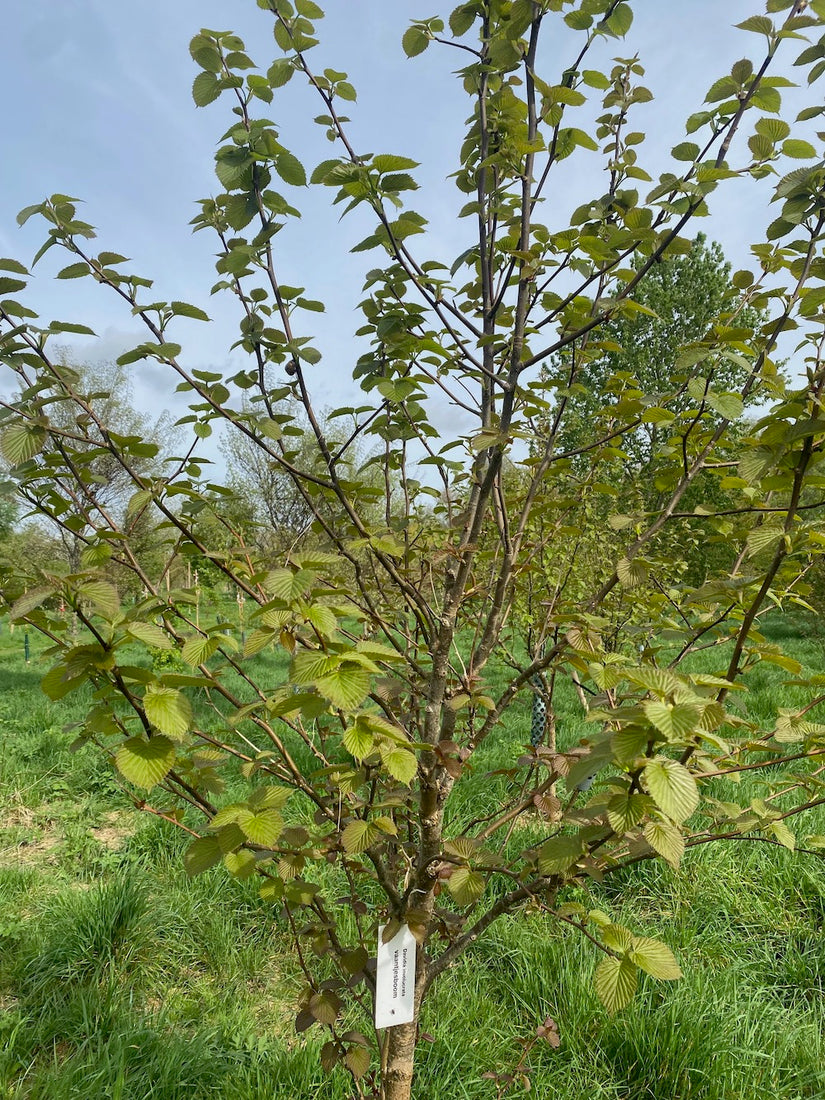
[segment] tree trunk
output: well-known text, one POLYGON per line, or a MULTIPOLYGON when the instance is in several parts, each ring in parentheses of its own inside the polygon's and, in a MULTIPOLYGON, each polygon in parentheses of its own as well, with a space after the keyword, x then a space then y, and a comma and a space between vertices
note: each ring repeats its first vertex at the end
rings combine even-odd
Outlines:
POLYGON ((414 1068, 415 1052, 418 1024, 415 1021, 387 1029, 382 1061, 381 1100, 410 1100, 414 1068))

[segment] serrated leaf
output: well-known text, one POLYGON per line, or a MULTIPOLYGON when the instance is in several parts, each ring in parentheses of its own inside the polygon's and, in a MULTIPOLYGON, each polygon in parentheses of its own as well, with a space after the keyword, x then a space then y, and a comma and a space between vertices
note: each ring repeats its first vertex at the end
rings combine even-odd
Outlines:
POLYGON ((306 186, 307 182, 306 172, 302 164, 294 154, 285 150, 276 156, 274 163, 275 168, 278 174, 285 182, 294 186, 306 186))
POLYGON ((450 29, 454 37, 462 37, 473 24, 477 16, 475 5, 470 3, 466 3, 454 9, 449 18, 449 23, 450 29))
POLYGON ((9 616, 10 620, 14 621, 24 617, 41 605, 54 594, 55 590, 54 586, 39 586, 30 590, 16 600, 10 609, 9 616))
POLYGON ((600 935, 604 944, 612 950, 624 954, 631 948, 633 938, 631 932, 626 927, 611 923, 600 927, 600 935))
POLYGON ((778 820, 770 823, 767 830, 784 846, 794 852, 796 845, 796 839, 793 833, 784 821, 778 820))
POLYGON ((474 904, 482 897, 485 889, 485 881, 483 876, 478 872, 466 867, 459 867, 452 873, 447 881, 447 887, 456 904, 462 907, 474 904))
POLYGON ((254 874, 256 863, 254 854, 247 850, 243 849, 236 852, 229 852, 223 857, 224 863, 227 869, 232 876, 240 880, 246 879, 250 877, 254 874))
POLYGON ((0 277, 0 295, 5 295, 14 294, 26 288, 27 282, 9 277, 0 277))
POLYGON ((762 551, 775 546, 784 537, 784 528, 777 525, 766 524, 753 528, 747 535, 747 547, 749 556, 753 556, 762 551))
POLYGON ((4 458, 14 467, 27 461, 40 451, 45 441, 46 433, 41 427, 22 423, 10 425, 0 436, 0 450, 4 458))
POLYGON ((120 609, 120 599, 116 588, 109 582, 102 580, 87 580, 78 585, 78 593, 85 599, 94 605, 95 609, 104 616, 111 619, 116 617, 120 609))
POLYGON ((342 662, 324 675, 318 677, 314 682, 319 693, 335 706, 345 710, 354 710, 363 702, 369 692, 371 677, 368 671, 351 662, 342 662))
POLYGON ((727 420, 734 421, 741 417, 744 407, 743 401, 738 395, 729 393, 719 394, 708 392, 705 398, 707 405, 727 420))
POLYGON ((57 279, 73 279, 83 277, 89 274, 90 268, 86 261, 69 265, 61 270, 56 276, 57 279))
POLYGON ((684 851, 684 838, 676 826, 669 822, 651 821, 644 826, 643 832, 645 839, 651 848, 666 859, 677 870, 684 851))
POLYGON ((701 708, 695 704, 687 703, 668 703, 658 699, 644 702, 645 715, 654 727, 664 734, 670 740, 677 740, 682 739, 697 729, 701 719, 701 708))
POLYGON ((623 558, 617 562, 616 571, 619 580, 623 587, 630 589, 637 587, 645 582, 648 576, 648 568, 646 564, 638 559, 630 560, 623 558))
POLYGON ((611 827, 620 836, 634 827, 641 821, 652 806, 652 800, 643 794, 622 792, 613 796, 607 804, 607 814, 611 827))
POLYGON ((349 823, 343 831, 341 839, 344 850, 349 854, 359 854, 367 850, 381 836, 380 831, 369 821, 358 819, 349 823))
POLYGON ((144 695, 143 704, 147 719, 163 733, 175 740, 182 740, 190 730, 192 723, 192 715, 191 706, 186 696, 173 688, 158 684, 149 684, 144 695))
POLYGON ((426 32, 419 27, 413 26, 406 31, 402 37, 402 47, 407 57, 410 58, 415 56, 427 49, 430 40, 426 32))
POLYGON ((637 967, 628 957, 618 958, 609 955, 598 964, 594 976, 594 987, 599 999, 610 1014, 615 1013, 628 1005, 634 997, 637 986, 637 967))
POLYGON ((267 77, 270 85, 273 89, 286 85, 294 74, 295 68, 291 60, 287 59, 278 59, 268 68, 267 77))
POLYGON ((619 3, 605 22, 605 24, 610 33, 618 37, 624 37, 631 27, 633 20, 633 11, 628 3, 619 3))
POLYGON ((0 270, 12 272, 18 274, 28 275, 29 271, 22 263, 12 258, 4 257, 0 259, 0 270))
POLYGON ((193 635, 185 643, 180 654, 185 663, 195 667, 203 663, 216 652, 221 643, 220 637, 214 635, 206 637, 199 635, 193 635))
POLYGON ((382 760, 390 775, 399 782, 409 785, 417 774, 418 764, 415 754, 400 746, 395 746, 387 750, 382 750, 382 760))
POLYGON ((640 728, 627 727, 614 733, 611 738, 611 747, 617 761, 621 764, 629 764, 646 755, 650 734, 648 730, 640 728))
POLYGON ((626 678, 651 692, 661 695, 673 694, 680 688, 680 682, 676 676, 668 670, 651 665, 645 665, 634 669, 627 670, 626 678))
POLYGON ((129 634, 136 639, 154 648, 167 650, 173 648, 174 643, 160 627, 152 623, 135 622, 127 624, 126 629, 129 634))
POLYGON ((172 301, 169 306, 175 315, 207 322, 210 320, 209 316, 200 308, 185 302, 179 301, 172 301))
POLYGON ((583 842, 578 834, 556 836, 546 842, 538 852, 538 864, 542 875, 563 874, 573 866, 581 856, 583 852, 583 842))
POLYGON ((264 586, 266 590, 285 602, 292 602, 307 593, 312 587, 317 577, 316 571, 302 569, 294 570, 286 568, 270 571, 265 577, 264 586))
POLYGON ((261 809, 256 812, 248 811, 243 811, 238 814, 237 823, 248 840, 255 844, 266 846, 272 845, 276 841, 283 831, 283 819, 280 813, 275 809, 261 809))
POLYGON ((682 976, 682 972, 671 950, 663 942, 647 937, 633 937, 632 946, 630 957, 635 964, 653 978, 661 980, 679 980, 682 976))
POLYGON ((162 781, 173 767, 176 756, 175 747, 167 737, 155 736, 148 740, 138 737, 131 738, 122 744, 115 755, 115 762, 118 769, 128 781, 142 788, 150 789, 162 781))
POLYGON ((199 107, 204 107, 218 98, 221 92, 221 85, 217 77, 211 72, 205 71, 198 74, 193 83, 192 90, 192 95, 195 105, 199 107))
POLYGON ((359 718, 346 729, 342 737, 342 743, 347 751, 359 762, 372 751, 374 743, 374 735, 367 725, 359 718))
POLYGON ((770 39, 776 31, 773 22, 766 16, 754 15, 735 25, 739 29, 750 31, 764 35, 770 39))
POLYGON ((699 794, 696 780, 684 766, 677 761, 665 758, 659 758, 648 763, 644 770, 644 779, 649 792, 659 809, 676 823, 684 823, 695 811, 699 802, 699 794))
POLYGON ((315 605, 307 609, 304 615, 305 619, 312 625, 319 634, 328 639, 336 633, 338 628, 338 619, 334 612, 328 607, 321 605, 315 605))
POLYGON ((347 1067, 352 1075, 357 1080, 363 1076, 368 1072, 370 1064, 370 1056, 369 1051, 362 1046, 358 1045, 354 1045, 349 1047, 344 1056, 344 1063, 347 1067))
POLYGON ((216 838, 211 836, 200 838, 191 843, 184 856, 184 865, 187 873, 191 878, 202 873, 219 863, 223 857, 223 852, 221 846, 216 838))

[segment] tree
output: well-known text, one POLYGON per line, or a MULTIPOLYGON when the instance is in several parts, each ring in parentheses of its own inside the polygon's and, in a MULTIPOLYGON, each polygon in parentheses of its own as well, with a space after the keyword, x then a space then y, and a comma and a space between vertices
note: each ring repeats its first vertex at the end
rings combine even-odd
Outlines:
MULTIPOLYGON (((176 435, 170 415, 164 411, 155 419, 135 408, 130 380, 124 366, 105 362, 76 364, 67 348, 57 347, 54 360, 56 391, 49 409, 49 423, 72 442, 71 489, 65 483, 55 486, 55 507, 63 521, 55 524, 49 512, 40 510, 38 515, 56 529, 62 543, 66 565, 70 572, 78 572, 88 532, 83 509, 76 505, 80 496, 92 515, 115 517, 121 521, 132 491, 131 477, 104 444, 104 437, 115 439, 129 454, 133 469, 147 478, 160 471, 154 464, 163 438, 169 447, 176 435), (78 424, 79 411, 66 396, 68 392, 81 394, 92 413, 90 418, 78 424), (62 505, 56 502, 62 488, 64 493, 62 505)), ((148 534, 143 511, 131 518, 128 527, 134 548, 143 556, 152 551, 145 538, 148 534), (144 537, 142 545, 139 534, 142 530, 144 537)), ((36 504, 28 499, 25 486, 21 486, 20 494, 25 502, 36 504)), ((57 332, 80 326, 57 326, 57 332)), ((56 468, 55 477, 64 476, 56 468)))
MULTIPOLYGON (((677 868, 685 849, 735 838, 795 847, 793 825, 822 800, 817 758, 825 749, 818 683, 800 683, 806 702, 768 728, 726 704, 759 661, 801 670, 757 630, 766 607, 793 605, 810 556, 823 545, 816 509, 823 452, 825 171, 806 139, 783 119, 780 62, 789 52, 812 83, 825 72, 825 0, 767 0, 767 12, 740 25, 758 52, 713 83, 673 151, 674 166, 654 184, 641 166, 634 108, 650 98, 638 59, 604 62, 631 28, 632 6, 620 0, 468 0, 449 15, 414 22, 401 41, 410 58, 441 42, 458 48, 471 117, 454 178, 465 199, 468 246, 449 269, 424 254, 426 219, 409 206, 416 164, 399 153, 366 154, 353 146, 342 108, 356 96, 344 73, 312 67, 320 10, 313 0, 259 0, 283 56, 259 71, 236 35, 204 30, 192 40, 197 106, 228 98, 234 113, 215 160, 222 193, 202 202, 195 227, 216 233, 218 285, 238 302, 245 365, 227 376, 185 368, 175 336, 178 318, 207 320, 200 307, 181 301, 145 303, 147 285, 117 252, 97 252, 72 199, 58 194, 21 212, 49 226, 44 246, 71 254, 59 277, 95 279, 145 325, 145 340, 118 361, 157 360, 189 395, 196 439, 221 422, 290 479, 312 517, 319 544, 263 558, 229 519, 216 546, 197 517, 234 493, 204 478, 196 448, 150 477, 141 466, 141 442, 111 432, 86 391, 50 353, 50 331, 15 296, 0 304, 2 361, 20 378, 20 398, 6 401, 2 448, 29 505, 61 526, 84 531, 83 568, 68 576, 7 560, 1 588, 13 618, 48 633, 56 650, 43 687, 55 699, 91 682, 95 691, 83 735, 113 761, 137 805, 191 834, 185 865, 193 875, 219 864, 239 879, 256 874, 295 941, 306 980, 296 1027, 327 1026, 324 1066, 345 1065, 360 1096, 410 1097, 421 1005, 434 982, 501 917, 531 908, 581 930, 601 955, 594 986, 611 1013, 631 999, 640 974, 673 981, 681 971, 666 944, 622 927, 570 895, 641 860, 661 858, 677 868), (280 282, 275 236, 298 211, 275 187, 304 186, 308 174, 263 113, 290 78, 306 82, 335 153, 308 177, 340 203, 372 214, 376 228, 355 247, 381 257, 366 279, 360 335, 369 345, 356 366, 364 403, 339 414, 355 426, 333 442, 316 407, 318 352, 307 323, 320 304, 280 282), (602 415, 572 448, 561 443, 587 368, 615 351, 610 328, 645 313, 635 296, 656 264, 692 251, 693 219, 706 214, 712 192, 747 180, 772 188, 780 213, 753 251, 755 272, 734 275, 743 310, 734 326, 725 310, 682 339, 677 390, 594 375, 602 415), (152 506, 180 554, 205 555, 247 599, 254 628, 241 649, 236 628, 194 620, 191 591, 160 588, 132 548, 129 517, 152 506), (513 744, 506 723, 517 699, 573 680, 589 695, 592 735, 581 745, 513 744), (630 515, 602 508, 627 457, 621 445, 644 424, 661 425, 656 464, 658 504, 630 515), (598 197, 568 226, 542 198, 559 162, 602 148, 606 175, 587 183, 598 197), (677 522, 730 547, 730 559, 699 583, 671 568, 668 530, 677 522), (122 516, 100 508, 84 473, 89 454, 115 462, 133 490, 122 516), (556 76, 538 71, 539 43, 561 20, 577 34, 573 53, 556 76), (314 443, 298 454, 281 432, 279 401, 299 402, 314 443), (703 476, 720 477, 736 505, 719 509, 684 506, 703 476), (435 401, 448 400, 474 421, 469 433, 438 434, 430 415, 435 401), (150 671, 136 663, 134 646, 174 649, 190 672, 150 671), (616 603, 632 598, 643 651, 610 633, 616 603), (290 662, 282 684, 256 676, 255 653, 278 646, 290 662), (352 476, 346 449, 357 439, 374 453, 377 485, 352 476), (127 607, 108 579, 113 562, 134 576, 147 593, 127 607), (380 925, 383 944, 403 941, 412 970, 371 962, 380 925), (741 806, 734 781, 744 772, 762 772, 767 796, 741 806), (797 330, 793 384, 776 369, 778 338, 797 330), (511 767, 486 775, 490 744, 510 745, 511 767), (52 597, 59 593, 88 632, 74 640, 52 597), (539 374, 555 355, 570 364, 564 386, 539 374), (766 406, 756 423, 743 423, 743 409, 758 386, 766 406), (404 1022, 366 1036, 377 998, 380 1025, 394 1007, 404 1022), (244 798, 224 800, 225 775, 244 779, 244 798), (686 660, 701 649, 718 656, 709 674, 686 660), (202 687, 210 706, 194 710, 188 691, 202 687), (589 102, 600 112, 592 128, 576 110, 589 102)), ((30 273, 18 260, 3 260, 2 293, 23 292, 30 273)), ((814 101, 799 125, 825 110, 814 101)))

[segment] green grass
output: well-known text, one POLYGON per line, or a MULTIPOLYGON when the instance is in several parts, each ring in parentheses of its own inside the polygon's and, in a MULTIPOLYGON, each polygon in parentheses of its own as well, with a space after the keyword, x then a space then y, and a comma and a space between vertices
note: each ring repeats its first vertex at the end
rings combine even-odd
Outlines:
MULTIPOLYGON (((297 1037, 291 1022, 299 978, 278 915, 258 898, 254 884, 233 882, 216 870, 189 882, 180 867, 185 838, 134 811, 92 750, 68 751, 83 700, 52 704, 38 693, 43 643, 31 637, 32 661, 24 665, 21 632, 0 631, 0 1096, 8 1100, 304 1100, 349 1097, 344 1075, 324 1076, 317 1061, 321 1036, 297 1037)), ((678 875, 662 864, 642 864, 593 887, 587 900, 639 932, 660 935, 676 950, 686 975, 680 983, 644 982, 633 1006, 612 1020, 599 1006, 590 986, 595 951, 577 934, 537 915, 502 921, 438 984, 424 1012, 423 1028, 434 1040, 421 1044, 416 1100, 488 1100, 496 1091, 481 1074, 514 1066, 524 1039, 547 1014, 559 1023, 561 1047, 536 1046, 530 1056, 534 1095, 562 1100, 816 1100, 825 1095, 825 881, 820 861, 779 848, 742 841, 691 851, 678 875)), ((453 811, 459 821, 480 815, 495 806, 501 780, 485 777, 528 738, 529 698, 522 699, 502 736, 490 742, 469 781, 463 782, 453 811)), ((751 678, 748 709, 766 722, 794 697, 781 669, 761 668, 751 678)), ((572 691, 559 713, 559 736, 566 746, 586 732, 572 691)), ((822 668, 823 646, 816 636, 784 638, 787 648, 809 668, 822 668)), ((825 832, 825 815, 812 813, 802 832, 825 832)), ((759 793, 757 781, 743 781, 741 798, 759 793)))

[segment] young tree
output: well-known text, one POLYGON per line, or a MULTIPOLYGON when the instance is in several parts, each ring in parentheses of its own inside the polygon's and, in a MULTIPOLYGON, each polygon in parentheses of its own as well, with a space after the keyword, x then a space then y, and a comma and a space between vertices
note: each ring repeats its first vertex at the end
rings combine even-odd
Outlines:
MULTIPOLYGON (((400 153, 367 154, 353 146, 342 110, 356 95, 344 73, 312 65, 320 10, 313 0, 258 0, 283 56, 259 71, 236 35, 204 30, 192 40, 195 104, 228 99, 234 113, 215 162, 223 192, 202 202, 196 225, 217 235, 219 284, 238 303, 245 364, 227 376, 185 368, 174 336, 178 317, 207 320, 197 305, 145 301, 147 284, 117 252, 97 252, 71 198, 59 194, 22 212, 48 224, 45 246, 71 254, 60 276, 94 278, 146 326, 146 340, 119 360, 156 359, 192 397, 191 420, 200 438, 219 420, 292 481, 322 543, 265 560, 228 520, 215 547, 197 517, 232 491, 205 478, 196 451, 147 476, 138 441, 111 432, 83 387, 52 357, 49 332, 16 297, 2 300, 0 356, 20 379, 20 397, 6 402, 2 449, 31 508, 84 536, 82 567, 66 577, 7 561, 1 589, 14 617, 47 633, 57 656, 43 687, 55 699, 91 682, 95 690, 84 733, 115 765, 138 805, 192 835, 185 863, 193 875, 221 862, 237 878, 256 875, 293 935, 306 982, 296 1027, 327 1026, 324 1065, 344 1063, 360 1096, 410 1097, 421 1007, 434 982, 502 916, 532 909, 583 932, 601 955, 594 985, 610 1012, 630 1001, 640 972, 668 981, 680 973, 666 944, 617 925, 570 895, 641 860, 661 858, 677 868, 685 849, 733 838, 795 846, 793 824, 821 801, 822 695, 812 680, 805 704, 768 729, 726 704, 761 660, 800 670, 756 629, 766 607, 792 603, 822 535, 803 494, 818 493, 825 429, 822 413, 825 173, 814 148, 782 118, 780 59, 790 56, 812 83, 825 71, 825 0, 774 0, 740 27, 756 52, 699 94, 671 168, 654 184, 641 165, 634 107, 650 99, 639 60, 605 61, 631 29, 632 5, 621 0, 466 0, 449 15, 415 22, 402 36, 408 57, 445 43, 469 99, 470 120, 454 179, 466 198, 467 247, 450 268, 425 256, 426 219, 409 205, 416 164, 400 153), (357 247, 381 257, 365 284, 360 335, 370 343, 354 372, 365 393, 350 430, 332 440, 316 407, 319 357, 306 321, 320 304, 281 282, 276 234, 298 212, 275 186, 304 186, 308 174, 263 113, 289 79, 304 81, 335 150, 308 178, 349 208, 371 211, 376 227, 357 247), (693 220, 707 213, 713 191, 746 181, 770 188, 781 212, 753 251, 755 272, 734 275, 743 312, 723 312, 680 338, 677 375, 642 386, 588 370, 616 348, 610 329, 642 313, 635 295, 657 263, 690 252, 693 220), (159 587, 132 547, 128 517, 154 507, 181 552, 207 556, 247 599, 253 626, 242 651, 233 626, 195 622, 190 592, 159 587), (592 734, 583 744, 524 748, 507 724, 517 699, 573 679, 589 694, 592 734), (594 528, 629 439, 645 424, 659 425, 658 502, 594 528), (680 522, 731 547, 731 558, 701 585, 668 575, 669 527, 680 522), (547 190, 560 161, 601 150, 602 172, 578 178, 594 195, 571 224, 558 223, 547 190), (115 462, 133 489, 123 515, 107 510, 84 473, 89 454, 115 462), (594 378, 599 414, 574 447, 561 444, 582 378, 594 378), (576 33, 574 49, 557 74, 539 71, 540 41, 562 21, 576 33), (645 647, 612 643, 611 605, 630 591, 645 647), (314 445, 300 454, 283 435, 278 402, 300 402, 314 445), (135 664, 134 645, 175 649, 190 672, 152 672, 135 664), (684 505, 703 476, 722 478, 736 505, 720 509, 684 505), (383 943, 405 942, 410 972, 398 955, 395 987, 372 958, 380 925, 383 943), (436 401, 448 401, 474 423, 469 433, 439 434, 431 419, 436 401), (279 646, 290 663, 281 685, 257 677, 253 655, 279 646), (113 563, 133 573, 147 594, 125 607, 108 579, 113 563), (357 442, 376 455, 377 485, 352 476, 347 453, 357 442), (799 334, 791 384, 776 369, 777 341, 789 329, 799 334), (734 780, 750 770, 764 773, 767 797, 740 805, 734 780), (489 744, 510 745, 513 766, 485 781, 489 744), (59 592, 89 632, 74 640, 51 598, 59 592), (770 407, 743 430, 741 413, 757 386, 770 407), (239 770, 247 785, 241 801, 222 797, 224 776, 239 770), (541 378, 540 366, 560 354, 569 367, 565 380, 541 378), (711 674, 686 661, 700 649, 717 656, 711 674), (187 690, 202 687, 208 704, 194 712, 187 690)), ((29 272, 18 260, 3 260, 3 295, 24 291, 29 272)), ((801 122, 824 112, 814 101, 801 122)))

